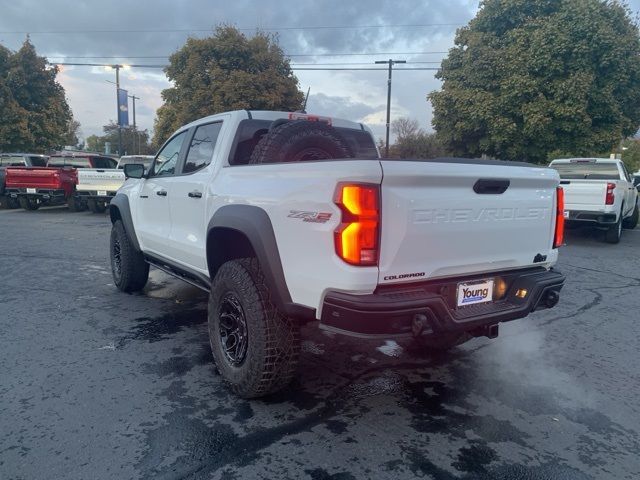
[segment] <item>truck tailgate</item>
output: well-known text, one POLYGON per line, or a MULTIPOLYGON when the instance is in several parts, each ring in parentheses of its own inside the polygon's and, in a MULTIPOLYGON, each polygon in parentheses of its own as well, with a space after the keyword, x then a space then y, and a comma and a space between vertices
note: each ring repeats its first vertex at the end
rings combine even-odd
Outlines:
MULTIPOLYGON (((63 188, 63 181, 61 177, 61 169, 50 167, 11 167, 6 169, 6 188, 20 188, 33 187, 43 189, 59 189, 63 188)), ((68 170, 69 176, 73 170, 68 170)))
POLYGON ((575 209, 592 210, 603 209, 605 202, 607 185, 607 181, 597 180, 590 181, 588 180, 562 180, 562 186, 565 192, 565 205, 567 210, 575 209))
POLYGON ((113 169, 78 169, 78 184, 76 188, 79 191, 96 191, 101 190, 115 192, 121 187, 125 180, 125 178, 123 170, 113 169))
POLYGON ((490 164, 447 162, 381 161, 383 172, 382 190, 381 241, 379 284, 417 281, 432 278, 465 275, 545 264, 556 260, 558 254, 553 248, 555 221, 555 194, 559 181, 558 173, 551 169, 495 163, 490 164), (495 185, 508 186, 503 193, 495 193, 495 185))

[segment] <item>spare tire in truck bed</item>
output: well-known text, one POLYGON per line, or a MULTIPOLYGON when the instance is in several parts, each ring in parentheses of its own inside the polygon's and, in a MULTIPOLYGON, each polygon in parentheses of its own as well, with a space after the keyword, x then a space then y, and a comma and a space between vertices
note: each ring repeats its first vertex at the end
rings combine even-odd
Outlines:
POLYGON ((292 162, 347 158, 353 157, 351 150, 338 131, 323 122, 303 121, 286 122, 273 128, 259 141, 251 155, 249 164, 292 162))

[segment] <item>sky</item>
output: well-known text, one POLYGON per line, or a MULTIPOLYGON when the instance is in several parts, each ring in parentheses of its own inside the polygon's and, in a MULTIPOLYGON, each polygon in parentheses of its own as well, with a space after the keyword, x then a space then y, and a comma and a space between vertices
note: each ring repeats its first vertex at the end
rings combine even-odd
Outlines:
MULTIPOLYGON (((311 89, 307 109, 308 113, 345 118, 368 124, 379 138, 384 138, 386 112, 387 70, 347 71, 307 71, 298 68, 369 68, 377 60, 406 60, 408 64, 395 66, 392 87, 392 119, 402 116, 417 119, 422 129, 431 130, 432 109, 425 96, 430 92, 441 88, 433 70, 400 70, 404 68, 436 68, 452 46, 456 29, 466 24, 477 13, 478 1, 464 0, 246 0, 223 1, 215 0, 92 0, 0 0, 0 44, 14 50, 18 49, 28 34, 37 51, 52 62, 160 65, 168 63, 167 57, 181 47, 188 37, 203 37, 211 34, 217 24, 231 24, 251 35, 257 28, 278 34, 280 44, 291 59, 301 90, 311 89)), ((115 72, 105 67, 63 66, 57 78, 64 87, 75 118, 80 122, 82 137, 102 133, 102 127, 116 116, 115 72)), ((161 68, 130 67, 120 73, 121 87, 140 98, 136 103, 136 119, 139 128, 152 130, 156 109, 162 105, 161 91, 170 85, 161 68)), ((640 0, 629 1, 632 11, 640 10, 640 0)))

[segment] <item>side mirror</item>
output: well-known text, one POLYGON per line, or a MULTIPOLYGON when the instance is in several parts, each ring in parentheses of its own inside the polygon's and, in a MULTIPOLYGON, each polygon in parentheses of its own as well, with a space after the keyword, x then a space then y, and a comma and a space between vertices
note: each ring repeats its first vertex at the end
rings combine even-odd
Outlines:
POLYGON ((143 177, 145 169, 143 164, 125 164, 124 169, 125 178, 134 178, 138 179, 143 177))

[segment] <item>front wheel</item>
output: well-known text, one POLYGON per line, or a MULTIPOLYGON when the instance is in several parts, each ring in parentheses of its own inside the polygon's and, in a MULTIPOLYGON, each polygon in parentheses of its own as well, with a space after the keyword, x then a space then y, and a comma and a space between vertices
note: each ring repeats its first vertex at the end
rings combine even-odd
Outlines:
POLYGON ((37 199, 34 198, 21 196, 20 198, 19 196, 19 201, 20 207, 26 210, 33 211, 39 209, 40 205, 40 204, 37 199))
POLYGON ((296 371, 299 355, 299 327, 297 323, 280 312, 274 304, 259 263, 255 258, 245 258, 227 262, 220 267, 212 283, 208 308, 208 325, 211 348, 216 365, 221 375, 235 393, 244 398, 260 397, 277 391, 289 384, 296 371))
POLYGON ((626 229, 635 229, 638 224, 640 216, 640 213, 639 208, 637 202, 633 212, 633 214, 628 218, 623 220, 622 227, 626 229))
POLYGON ((137 251, 129 239, 121 220, 117 220, 112 227, 110 242, 110 256, 112 271, 114 282, 118 289, 127 293, 142 290, 147 282, 149 273, 149 265, 145 260, 141 252, 137 251))

